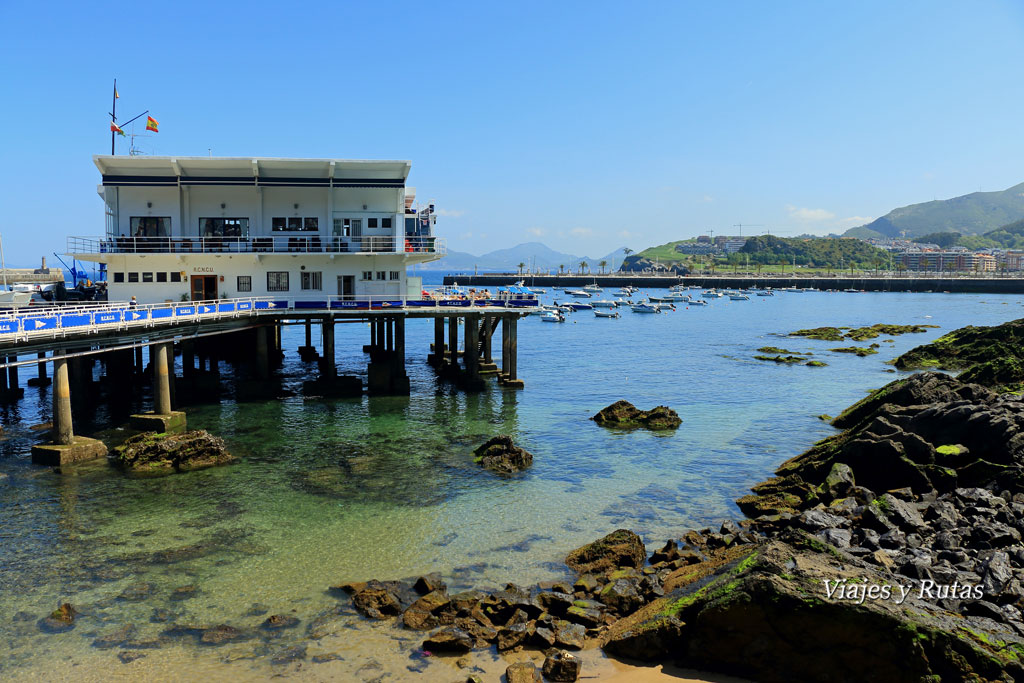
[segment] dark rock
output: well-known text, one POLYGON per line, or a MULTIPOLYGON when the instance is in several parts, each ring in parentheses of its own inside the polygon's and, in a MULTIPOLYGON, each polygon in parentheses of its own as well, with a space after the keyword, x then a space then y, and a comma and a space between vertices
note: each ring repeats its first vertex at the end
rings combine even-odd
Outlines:
POLYGON ((270 661, 272 665, 280 665, 287 664, 292 662, 306 659, 307 653, 307 644, 302 643, 277 652, 271 656, 270 661))
POLYGON ((272 615, 265 620, 260 626, 261 629, 268 630, 280 630, 297 626, 301 622, 298 618, 287 615, 272 615))
POLYGON ((421 597, 408 608, 403 615, 403 622, 407 628, 415 630, 429 630, 436 627, 441 623, 437 615, 450 604, 450 600, 443 590, 436 590, 421 597))
POLYGON ((124 651, 118 653, 118 659, 124 664, 128 664, 146 656, 144 653, 132 651, 124 651))
POLYGON ((665 406, 658 406, 649 411, 640 410, 627 401, 620 400, 598 412, 592 419, 599 425, 614 428, 623 429, 646 428, 652 430, 658 430, 677 429, 681 424, 681 420, 676 412, 665 406))
POLYGON ((441 629, 424 640, 422 647, 428 651, 438 653, 465 653, 471 651, 474 645, 474 639, 466 632, 454 626, 450 626, 441 629))
POLYGON ((817 537, 830 544, 838 548, 849 548, 851 543, 852 535, 850 531, 843 529, 825 529, 817 534, 817 537))
POLYGON ((92 643, 93 647, 104 649, 108 649, 117 647, 134 637, 136 630, 133 624, 127 624, 99 636, 92 643))
POLYGON ((527 451, 515 445, 509 436, 501 435, 491 439, 479 447, 474 452, 474 461, 483 467, 500 473, 509 474, 519 472, 529 467, 533 461, 533 455, 527 451))
POLYGON ((629 530, 619 529, 599 540, 572 551, 566 558, 566 564, 580 574, 604 572, 621 567, 642 567, 646 560, 646 551, 641 538, 629 530))
POLYGON ((919 512, 910 504, 886 492, 879 498, 879 505, 885 512, 888 519, 904 531, 909 532, 921 531, 926 525, 919 512))
POLYGON ((421 595, 426 595, 435 591, 445 591, 447 587, 439 573, 435 572, 419 577, 413 585, 413 589, 421 595))
POLYGON ((146 432, 130 437, 114 449, 111 458, 113 464, 130 475, 143 477, 164 475, 195 470, 234 462, 235 458, 228 453, 222 439, 213 436, 204 430, 192 430, 177 434, 158 434, 154 432, 146 432))
POLYGON ((196 596, 198 592, 198 587, 194 585, 188 585, 173 589, 169 599, 177 601, 190 599, 196 596))
POLYGON ((150 597, 155 592, 155 585, 145 582, 139 582, 126 587, 117 597, 121 600, 132 602, 136 602, 144 600, 150 597))
POLYGON ((635 583, 626 579, 618 579, 607 583, 598 595, 598 600, 620 614, 629 614, 642 605, 643 600, 639 594, 635 583))
POLYGON ((250 635, 225 623, 203 631, 199 639, 201 643, 208 645, 220 645, 231 642, 236 642, 248 639, 250 635))
POLYGON ((42 619, 38 622, 38 626, 41 631, 49 633, 58 633, 67 631, 72 629, 78 612, 70 603, 62 603, 59 607, 48 616, 42 619))
POLYGON ((812 509, 802 513, 798 519, 799 523, 806 529, 813 532, 829 528, 835 528, 847 525, 847 520, 839 516, 820 510, 812 509))
POLYGON ((168 610, 163 608, 154 608, 153 612, 149 620, 153 623, 165 623, 175 618, 175 615, 168 610))
POLYGON ((579 659, 570 653, 562 651, 550 654, 545 658, 542 671, 544 678, 549 681, 556 682, 574 682, 578 680, 581 672, 581 663, 579 659))
POLYGON ((323 654, 314 655, 310 660, 314 663, 324 663, 332 661, 343 661, 344 659, 340 654, 336 653, 327 653, 323 654))
POLYGON ((499 630, 497 636, 496 643, 497 651, 502 652, 512 650, 522 646, 532 639, 535 632, 535 627, 529 623, 516 623, 499 630))
POLYGON ((532 662, 526 661, 522 661, 511 664, 507 667, 505 675, 506 683, 542 683, 541 673, 532 662))
POLYGON ((555 645, 560 648, 577 649, 583 649, 585 643, 586 633, 585 626, 565 620, 556 620, 553 624, 553 629, 555 637, 555 645))
POLYGON ((825 477, 824 487, 832 499, 842 498, 848 496, 856 484, 852 469, 844 463, 838 462, 833 464, 829 474, 825 477))
POLYGON ((353 595, 353 605, 365 616, 376 619, 381 619, 401 614, 402 610, 399 600, 393 593, 383 588, 367 588, 353 595))
POLYGON ((25 622, 30 621, 34 619, 34 615, 26 611, 18 611, 13 615, 12 620, 14 622, 25 622))

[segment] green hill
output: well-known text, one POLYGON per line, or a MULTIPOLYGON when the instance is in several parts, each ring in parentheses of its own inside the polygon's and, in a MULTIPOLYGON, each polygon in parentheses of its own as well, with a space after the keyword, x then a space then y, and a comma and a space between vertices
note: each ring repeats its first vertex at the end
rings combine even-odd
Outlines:
POLYGON ((731 255, 733 259, 747 260, 751 263, 764 264, 794 263, 805 266, 838 268, 854 266, 864 268, 869 268, 889 262, 889 253, 859 239, 841 238, 782 238, 770 235, 749 238, 738 254, 731 255))
POLYGON ((980 235, 1024 218, 1024 182, 1006 190, 993 192, 978 192, 946 200, 937 200, 898 208, 870 223, 847 231, 843 236, 864 238, 871 237, 920 237, 931 233, 958 232, 964 235, 980 235))
POLYGON ((943 248, 947 248, 951 246, 962 246, 972 250, 991 248, 1016 249, 1024 249, 1024 219, 996 228, 981 235, 965 235, 955 232, 945 232, 928 234, 913 240, 914 242, 936 244, 943 248))

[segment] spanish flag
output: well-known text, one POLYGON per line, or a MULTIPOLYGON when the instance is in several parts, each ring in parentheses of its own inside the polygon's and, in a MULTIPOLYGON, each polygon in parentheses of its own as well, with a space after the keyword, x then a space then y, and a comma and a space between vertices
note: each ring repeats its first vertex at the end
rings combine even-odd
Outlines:
POLYGON ((124 132, 117 124, 112 121, 110 127, 111 132, 115 132, 121 136, 125 136, 124 132))
POLYGON ((146 130, 149 131, 158 132, 158 123, 155 119, 150 116, 147 116, 147 121, 146 130))
POLYGON ((117 90, 115 86, 114 95, 115 99, 118 99, 119 97, 118 91, 117 90))

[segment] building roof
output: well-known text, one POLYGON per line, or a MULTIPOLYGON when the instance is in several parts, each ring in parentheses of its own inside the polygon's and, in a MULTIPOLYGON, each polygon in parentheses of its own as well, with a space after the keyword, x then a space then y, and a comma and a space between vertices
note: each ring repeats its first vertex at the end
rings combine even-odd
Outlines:
POLYGON ((354 185, 403 186, 412 166, 408 161, 378 160, 304 159, 244 157, 121 156, 97 155, 92 158, 103 177, 103 185, 169 185, 186 184, 275 185, 350 186, 354 185))

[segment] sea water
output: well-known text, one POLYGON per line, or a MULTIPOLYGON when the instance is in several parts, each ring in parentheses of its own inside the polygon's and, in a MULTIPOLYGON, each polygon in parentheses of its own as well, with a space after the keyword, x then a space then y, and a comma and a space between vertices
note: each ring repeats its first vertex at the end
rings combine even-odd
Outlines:
MULTIPOLYGON (((49 390, 28 387, 23 401, 2 409, 4 436, 0 447, 0 520, 0 640, 8 646, 0 663, 2 679, 102 679, 115 675, 156 678, 199 672, 210 678, 263 678, 275 675, 400 680, 456 671, 414 654, 422 635, 362 619, 330 587, 346 581, 405 578, 439 570, 453 590, 569 577, 562 560, 569 550, 620 527, 638 531, 651 549, 683 532, 741 516, 733 501, 790 457, 835 431, 817 415, 838 413, 870 390, 899 377, 885 361, 965 324, 994 324, 1023 317, 1021 296, 953 294, 782 292, 745 301, 715 300, 709 305, 653 315, 634 314, 625 308, 620 319, 599 319, 584 310, 555 325, 530 315, 519 322, 519 372, 527 388, 466 394, 437 379, 424 361, 434 334, 431 320, 409 320, 406 345, 412 396, 329 400, 302 397, 301 384, 317 372, 294 352, 304 342, 302 326, 285 328, 280 398, 255 402, 234 394, 232 368, 222 365, 223 397, 187 408, 189 426, 221 435, 240 462, 231 466, 149 480, 130 480, 101 462, 64 475, 31 464, 29 450, 46 435, 29 427, 50 419, 49 390), (132 623, 137 641, 155 641, 171 623, 210 626, 224 623, 253 633, 270 613, 296 616, 301 624, 283 633, 217 647, 201 646, 193 636, 152 642, 141 660, 123 665, 114 651, 92 647, 97 636, 132 623), (861 326, 881 323, 938 325, 924 333, 874 339, 880 353, 866 357, 829 352, 832 347, 854 345, 783 336, 792 330, 820 326, 861 326), (676 409, 684 423, 669 433, 604 430, 588 418, 619 398, 646 409, 662 403, 676 409), (528 472, 503 478, 473 464, 471 450, 495 434, 509 434, 536 457, 528 472), (81 611, 73 631, 44 634, 36 624, 63 600, 81 611), (827 367, 776 364, 752 359, 762 345, 809 353, 827 367), (171 590, 184 584, 198 587, 191 599, 172 601, 171 590), (154 610, 167 610, 170 622, 153 622, 154 610), (311 622, 327 635, 310 641, 311 622), (287 654, 296 644, 306 650, 294 658, 287 654), (314 665, 316 655, 334 660, 314 665)), ((367 324, 337 325, 338 373, 365 374, 367 324)), ((113 443, 127 435, 123 425, 111 423, 101 405, 93 420, 78 421, 113 443)), ((504 665, 485 654, 474 663, 499 674, 504 665)))

